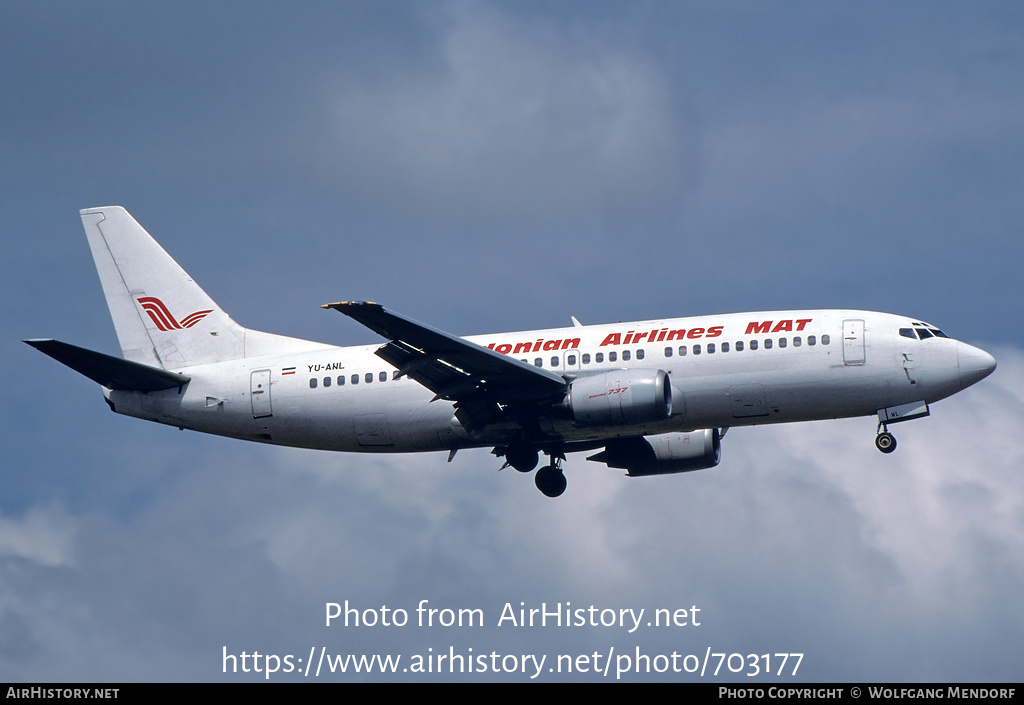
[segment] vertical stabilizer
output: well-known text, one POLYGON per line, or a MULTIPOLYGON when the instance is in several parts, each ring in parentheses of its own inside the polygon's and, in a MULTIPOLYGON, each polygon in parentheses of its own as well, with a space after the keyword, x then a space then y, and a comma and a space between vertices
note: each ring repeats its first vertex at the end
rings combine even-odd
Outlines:
POLYGON ((81 216, 124 357, 129 360, 167 369, 240 358, 244 356, 245 329, 237 325, 189 276, 135 220, 123 207, 109 206, 82 210, 81 216))

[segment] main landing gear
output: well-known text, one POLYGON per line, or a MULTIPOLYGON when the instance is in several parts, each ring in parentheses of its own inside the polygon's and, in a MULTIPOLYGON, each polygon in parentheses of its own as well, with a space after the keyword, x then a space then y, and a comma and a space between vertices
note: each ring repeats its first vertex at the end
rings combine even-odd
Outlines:
POLYGON ((535 476, 535 483, 537 487, 545 496, 554 498, 563 494, 567 486, 567 481, 560 466, 561 459, 553 457, 551 464, 543 467, 538 470, 535 476))
MULTIPOLYGON (((557 497, 564 493, 567 483, 560 464, 564 459, 564 455, 558 451, 544 451, 550 457, 550 464, 540 468, 535 474, 535 484, 542 493, 549 497, 557 497)), ((539 453, 537 449, 526 444, 517 442, 510 445, 502 451, 496 448, 495 454, 504 455, 506 461, 504 467, 510 466, 522 473, 532 472, 537 467, 539 460, 539 453)))
POLYGON ((875 442, 876 448, 883 453, 888 454, 894 452, 897 446, 897 442, 893 435, 889 432, 885 424, 879 422, 875 442))
POLYGON ((536 449, 521 443, 516 443, 510 445, 505 451, 506 466, 511 466, 519 472, 523 473, 527 473, 533 470, 537 466, 539 459, 539 455, 536 449))

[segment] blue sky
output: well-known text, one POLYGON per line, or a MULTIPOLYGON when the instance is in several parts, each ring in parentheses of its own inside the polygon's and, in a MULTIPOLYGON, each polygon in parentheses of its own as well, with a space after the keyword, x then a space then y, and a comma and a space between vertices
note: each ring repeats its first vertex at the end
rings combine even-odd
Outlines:
POLYGON ((508 653, 647 651, 806 652, 799 676, 808 680, 1019 680, 1024 578, 1024 498, 1018 472, 1024 453, 1024 337, 1020 331, 1024 156, 1024 13, 1017 3, 302 3, 3 3, 0 7, 0 173, 5 245, 1 355, 8 371, 0 516, 0 680, 220 680, 222 650, 305 654, 315 645, 342 652, 411 654, 450 646, 508 653), (932 417, 899 427, 900 450, 888 457, 874 451, 872 419, 732 430, 717 469, 690 475, 633 480, 574 456, 566 465, 570 491, 553 503, 487 453, 366 457, 269 448, 179 431, 109 414, 95 386, 19 342, 44 335, 115 354, 118 347, 77 214, 78 208, 124 205, 238 322, 250 327, 337 344, 373 343, 373 333, 318 306, 327 300, 370 299, 443 329, 465 334, 646 318, 761 309, 843 307, 906 313, 995 354, 1001 367, 978 387, 934 406, 932 417), (506 601, 617 608, 702 607, 702 627, 672 631, 510 629, 491 626, 506 601), (473 630, 324 628, 325 600, 365 605, 479 607, 489 626, 473 630))

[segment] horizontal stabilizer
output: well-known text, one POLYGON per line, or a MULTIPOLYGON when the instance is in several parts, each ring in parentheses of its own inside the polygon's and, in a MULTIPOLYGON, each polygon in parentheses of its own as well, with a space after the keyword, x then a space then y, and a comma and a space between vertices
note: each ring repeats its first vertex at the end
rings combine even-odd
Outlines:
POLYGON ((112 390, 150 392, 180 387, 189 382, 191 378, 187 376, 86 349, 51 339, 33 339, 24 341, 36 349, 105 387, 112 390))

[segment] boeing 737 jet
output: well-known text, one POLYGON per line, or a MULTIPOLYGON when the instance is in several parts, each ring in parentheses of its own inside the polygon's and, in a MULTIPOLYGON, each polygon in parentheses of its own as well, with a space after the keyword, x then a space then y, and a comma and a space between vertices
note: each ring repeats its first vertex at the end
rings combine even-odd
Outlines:
POLYGON ((246 329, 233 321, 121 206, 82 210, 81 216, 124 357, 115 357, 50 339, 24 341, 101 385, 108 407, 118 413, 196 431, 280 445, 339 451, 386 453, 448 451, 450 460, 462 448, 488 447, 508 465, 523 473, 536 469, 541 453, 550 460, 534 474, 537 487, 548 497, 560 496, 567 484, 560 464, 570 452, 595 451, 586 459, 624 470, 633 477, 708 469, 720 463, 721 438, 729 427, 877 415, 876 447, 885 454, 897 448, 890 424, 929 415, 931 405, 987 377, 997 364, 987 352, 951 338, 935 326, 907 316, 852 310, 804 310, 740 313, 583 326, 573 317, 571 327, 460 338, 367 302, 345 301, 323 305, 363 324, 386 341, 359 347, 340 347, 246 329))

